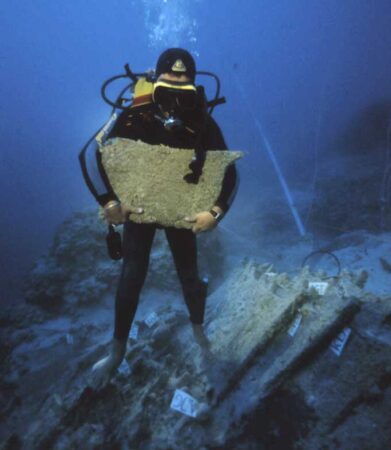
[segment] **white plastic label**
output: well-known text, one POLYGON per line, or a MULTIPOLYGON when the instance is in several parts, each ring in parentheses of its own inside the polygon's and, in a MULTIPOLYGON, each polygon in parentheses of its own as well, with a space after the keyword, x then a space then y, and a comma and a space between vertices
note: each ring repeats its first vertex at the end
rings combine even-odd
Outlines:
POLYGON ((300 314, 298 314, 295 319, 288 331, 288 333, 292 338, 296 334, 300 326, 302 319, 302 315, 300 314))
POLYGON ((349 328, 344 328, 344 329, 332 342, 330 346, 330 350, 336 355, 339 357, 342 353, 349 337, 351 333, 351 329, 349 328))
POLYGON ((145 320, 146 325, 150 328, 156 323, 159 319, 156 313, 154 312, 153 312, 149 314, 145 320))
POLYGON ((264 275, 268 277, 274 277, 278 274, 277 273, 271 272, 265 272, 265 273, 264 275))
POLYGON ((170 406, 172 410, 173 409, 193 418, 197 416, 197 412, 199 408, 198 402, 191 396, 182 390, 176 389, 175 393, 170 406))
POLYGON ((130 335, 129 333, 129 338, 136 340, 137 340, 138 337, 139 327, 137 324, 133 324, 131 328, 130 335))
POLYGON ((313 290, 314 288, 319 295, 324 295, 329 285, 327 282, 309 282, 309 289, 313 288, 313 290))

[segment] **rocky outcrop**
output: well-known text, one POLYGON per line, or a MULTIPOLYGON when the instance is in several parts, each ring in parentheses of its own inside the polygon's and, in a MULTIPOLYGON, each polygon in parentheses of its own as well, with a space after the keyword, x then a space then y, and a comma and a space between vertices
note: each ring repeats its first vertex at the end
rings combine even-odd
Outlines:
MULTIPOLYGON (((48 253, 37 260, 29 275, 26 285, 26 299, 31 303, 51 311, 64 312, 75 312, 81 306, 100 304, 105 294, 114 296, 122 262, 110 260, 105 243, 107 228, 99 218, 96 211, 74 214, 60 226, 54 238, 53 245, 48 253)), ((146 289, 151 286, 155 286, 160 289, 178 292, 179 286, 174 265, 163 230, 157 230, 154 241, 146 283, 146 289)), ((224 269, 224 257, 223 246, 218 229, 211 233, 205 233, 198 238, 200 268, 204 268, 200 276, 207 276, 212 280, 211 289, 214 290, 214 280, 217 280, 224 269)))
POLYGON ((191 327, 184 308, 160 302, 153 305, 154 321, 146 308, 138 314, 129 340, 126 358, 109 386, 97 393, 88 386, 91 365, 106 353, 107 346, 96 342, 108 340, 112 317, 102 305, 86 306, 84 315, 50 316, 43 312, 36 321, 24 322, 21 314, 11 323, 12 314, 3 320, 3 330, 10 330, 18 323, 18 332, 5 333, 7 364, 3 379, 7 387, 7 408, 2 410, 2 428, 3 448, 50 449, 82 448, 87 449, 230 449, 361 448, 382 449, 386 447, 391 399, 390 390, 391 298, 373 296, 362 291, 362 276, 343 272, 337 277, 328 279, 304 269, 295 276, 276 272, 271 265, 245 261, 209 295, 204 330, 191 327))

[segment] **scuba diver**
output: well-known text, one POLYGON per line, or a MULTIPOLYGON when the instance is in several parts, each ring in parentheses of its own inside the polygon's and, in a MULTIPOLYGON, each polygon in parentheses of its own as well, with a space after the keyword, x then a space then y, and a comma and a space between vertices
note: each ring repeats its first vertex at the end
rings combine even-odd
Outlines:
POLYGON ((196 234, 213 229, 228 211, 235 196, 239 180, 234 163, 229 165, 225 173, 220 194, 210 211, 201 211, 193 217, 185 217, 186 221, 192 224, 192 229, 165 227, 156 224, 132 222, 132 216, 143 213, 143 205, 136 205, 132 208, 124 207, 113 190, 103 168, 99 146, 108 139, 116 137, 142 141, 154 145, 162 144, 177 148, 194 149, 195 156, 189 166, 190 172, 183 177, 189 183, 197 183, 202 171, 206 151, 227 149, 222 133, 211 115, 215 106, 225 102, 225 98, 219 98, 219 79, 209 72, 197 72, 194 59, 188 51, 178 48, 172 48, 163 52, 158 59, 155 71, 143 74, 133 74, 126 64, 126 74, 109 79, 102 87, 102 95, 113 107, 112 116, 105 126, 88 142, 79 155, 82 170, 87 186, 103 209, 109 228, 108 240, 110 255, 115 259, 124 258, 115 299, 115 310, 114 331, 109 355, 95 363, 92 370, 95 388, 100 388, 107 384, 125 356, 127 340, 136 311, 140 294, 147 272, 154 235, 157 228, 164 229, 174 261, 195 336, 202 332, 207 291, 207 281, 200 279, 198 271, 196 234), (105 94, 105 87, 114 80, 126 77, 131 78, 132 100, 122 98, 126 89, 122 91, 116 102, 111 102, 105 94), (215 78, 218 88, 214 100, 208 102, 203 87, 194 85, 196 74, 210 75, 215 78), (123 224, 122 245, 119 233, 114 231, 114 225, 123 224))

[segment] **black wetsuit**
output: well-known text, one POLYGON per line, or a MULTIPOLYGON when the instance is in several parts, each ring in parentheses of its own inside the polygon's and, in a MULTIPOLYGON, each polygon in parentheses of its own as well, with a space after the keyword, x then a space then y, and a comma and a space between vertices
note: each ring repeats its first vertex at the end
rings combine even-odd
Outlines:
MULTIPOLYGON (((155 224, 138 224, 130 220, 124 223, 123 232, 123 264, 116 296, 114 337, 118 339, 126 339, 137 308, 139 296, 147 273, 151 248, 156 228, 163 228, 155 224)), ((131 110, 123 112, 116 121, 108 137, 119 137, 143 141, 149 144, 163 144, 178 148, 193 148, 201 142, 202 147, 208 150, 223 150, 227 148, 218 124, 208 115, 204 126, 197 128, 197 124, 187 122, 183 128, 173 131, 166 130, 162 122, 155 117, 156 109, 152 104, 148 110, 142 112, 131 110), (202 139, 197 144, 200 134, 197 130, 202 130, 202 139)), ((199 325, 203 322, 206 296, 206 284, 199 277, 197 263, 197 248, 196 235, 190 230, 164 226, 165 233, 174 259, 175 265, 192 322, 199 325)), ((117 198, 106 177, 100 159, 100 153, 96 148, 95 155, 96 168, 90 169, 85 148, 80 155, 82 170, 88 186, 98 202, 103 205, 109 201, 117 198), (93 176, 101 178, 94 181, 93 176)), ((235 167, 232 163, 227 169, 220 194, 215 204, 227 212, 236 193, 238 181, 235 167)))

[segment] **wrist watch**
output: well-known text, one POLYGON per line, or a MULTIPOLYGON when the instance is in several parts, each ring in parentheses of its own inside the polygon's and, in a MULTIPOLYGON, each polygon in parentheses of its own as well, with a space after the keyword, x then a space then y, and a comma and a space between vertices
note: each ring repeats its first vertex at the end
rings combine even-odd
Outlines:
POLYGON ((222 219, 223 215, 223 214, 212 209, 209 211, 217 222, 218 222, 222 219))

